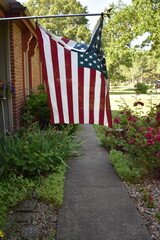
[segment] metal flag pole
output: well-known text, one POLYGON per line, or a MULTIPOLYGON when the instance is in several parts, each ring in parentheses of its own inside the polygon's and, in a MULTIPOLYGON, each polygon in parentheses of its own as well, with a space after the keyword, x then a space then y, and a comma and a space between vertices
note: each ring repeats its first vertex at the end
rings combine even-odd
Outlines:
POLYGON ((110 17, 110 13, 108 12, 104 13, 92 13, 76 14, 65 14, 55 15, 51 15, 35 16, 30 16, 14 17, 0 18, 0 21, 15 20, 31 19, 35 19, 48 18, 52 18, 67 17, 72 17, 87 16, 98 16, 103 15, 103 16, 105 15, 109 17, 110 17))

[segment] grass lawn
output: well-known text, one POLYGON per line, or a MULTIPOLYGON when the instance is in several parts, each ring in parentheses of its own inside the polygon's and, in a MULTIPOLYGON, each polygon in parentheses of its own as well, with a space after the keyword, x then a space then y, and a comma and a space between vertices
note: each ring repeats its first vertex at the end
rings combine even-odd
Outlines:
MULTIPOLYGON (((110 90, 111 111, 119 110, 119 106, 121 105, 125 102, 131 109, 138 112, 142 112, 142 115, 146 114, 155 103, 157 105, 160 104, 160 89, 156 90, 154 89, 152 90, 152 94, 144 94, 136 95, 134 90, 132 89, 134 88, 126 87, 112 87, 110 90), (144 106, 136 107, 133 106, 134 102, 138 102, 136 101, 140 101, 144 103, 144 106)), ((150 90, 149 91, 150 93, 150 90)))

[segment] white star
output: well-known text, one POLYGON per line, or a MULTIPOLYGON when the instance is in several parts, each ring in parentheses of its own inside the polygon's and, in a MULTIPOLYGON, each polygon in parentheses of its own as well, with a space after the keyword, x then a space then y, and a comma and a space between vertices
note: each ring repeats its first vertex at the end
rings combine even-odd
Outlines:
POLYGON ((83 65, 85 63, 82 61, 79 63, 83 65))
POLYGON ((99 62, 102 60, 98 59, 99 62))
POLYGON ((84 57, 83 53, 82 55, 81 53, 80 57, 84 57))
POLYGON ((97 64, 97 68, 100 68, 99 64, 98 66, 97 64))
POLYGON ((92 59, 94 57, 91 55, 88 57, 92 59))
POLYGON ((86 57, 85 61, 88 62, 88 59, 86 57))
POLYGON ((101 39, 100 38, 99 34, 97 37, 97 40, 101 39))
POLYGON ((97 63, 94 59, 93 63, 97 63))
POLYGON ((90 66, 92 66, 92 63, 89 63, 90 66))

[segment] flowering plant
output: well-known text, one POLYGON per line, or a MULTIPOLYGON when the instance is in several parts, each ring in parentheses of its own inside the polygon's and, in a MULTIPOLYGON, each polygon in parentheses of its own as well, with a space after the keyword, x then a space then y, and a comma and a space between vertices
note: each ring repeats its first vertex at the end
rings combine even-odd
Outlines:
MULTIPOLYGON (((159 153, 160 145, 160 107, 154 106, 146 116, 141 116, 132 111, 126 104, 119 114, 117 114, 113 120, 114 125, 112 131, 108 130, 107 129, 105 139, 103 139, 103 143, 104 145, 104 140, 108 150, 115 149, 121 151, 125 154, 127 154, 134 165, 134 167, 138 168, 143 167, 146 173, 150 172, 151 173, 160 172, 158 169, 160 169, 160 151, 159 153)), ((143 102, 137 102, 134 106, 140 105, 143 106, 143 102)))
POLYGON ((14 88, 12 83, 10 82, 8 82, 0 81, 0 98, 5 98, 6 97, 6 93, 10 96, 14 95, 15 93, 15 88, 14 88))

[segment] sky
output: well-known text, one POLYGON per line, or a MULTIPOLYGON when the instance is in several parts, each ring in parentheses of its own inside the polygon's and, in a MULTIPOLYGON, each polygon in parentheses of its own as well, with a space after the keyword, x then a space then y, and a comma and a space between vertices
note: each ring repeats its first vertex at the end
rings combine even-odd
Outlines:
MULTIPOLYGON (((105 8, 109 8, 109 6, 112 2, 113 3, 117 4, 119 0, 79 0, 83 6, 87 6, 89 14, 90 13, 99 13, 103 12, 105 8)), ((96 17, 91 16, 89 17, 88 17, 91 31, 93 29, 95 24, 96 24, 98 17, 96 17)), ((124 3, 129 5, 130 3, 131 5, 132 0, 122 0, 123 2, 124 3)))

